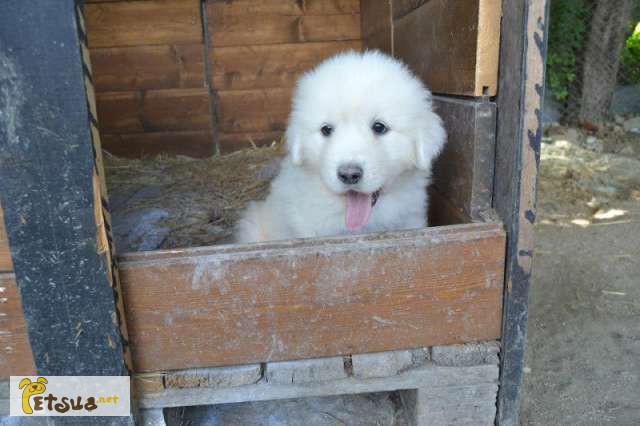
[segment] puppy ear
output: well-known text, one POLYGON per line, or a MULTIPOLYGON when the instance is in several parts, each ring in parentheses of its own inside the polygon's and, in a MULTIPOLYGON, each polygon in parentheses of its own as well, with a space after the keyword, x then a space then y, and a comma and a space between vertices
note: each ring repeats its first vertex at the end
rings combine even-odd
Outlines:
POLYGON ((430 110, 424 117, 418 132, 416 143, 416 167, 421 170, 429 170, 433 160, 440 152, 446 140, 446 133, 440 117, 430 110))
POLYGON ((19 389, 21 389, 31 383, 31 380, 29 378, 25 378, 21 380, 19 384, 19 389))
POLYGON ((48 384, 48 382, 46 378, 42 377, 38 377, 38 379, 36 381, 43 384, 48 384))

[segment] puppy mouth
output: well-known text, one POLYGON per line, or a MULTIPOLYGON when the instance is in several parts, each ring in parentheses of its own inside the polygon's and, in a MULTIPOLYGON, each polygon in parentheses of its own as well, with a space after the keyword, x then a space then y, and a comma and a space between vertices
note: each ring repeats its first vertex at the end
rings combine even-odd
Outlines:
POLYGON ((368 223, 372 209, 377 202, 380 194, 380 189, 372 193, 363 193, 351 190, 346 193, 346 207, 345 222, 348 229, 352 231, 360 230, 363 227, 368 223))

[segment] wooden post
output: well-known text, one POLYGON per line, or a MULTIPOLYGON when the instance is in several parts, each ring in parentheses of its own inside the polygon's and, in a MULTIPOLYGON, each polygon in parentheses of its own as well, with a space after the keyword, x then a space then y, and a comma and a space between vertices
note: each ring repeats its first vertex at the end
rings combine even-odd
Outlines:
MULTIPOLYGON (((75 0, 12 2, 3 5, 0 26, 0 193, 16 276, 36 368, 39 375, 129 375, 131 367, 120 289, 111 244, 111 239, 91 76, 82 12, 75 0)), ((133 416, 116 418, 88 418, 84 424, 133 424, 133 416)))
POLYGON ((500 80, 498 92, 498 127, 493 206, 504 222, 508 233, 503 320, 500 386, 498 401, 498 425, 517 425, 519 412, 528 308, 528 294, 531 272, 533 249, 533 228, 536 215, 535 210, 536 181, 539 163, 541 131, 541 111, 544 86, 544 67, 546 52, 547 16, 548 0, 503 0, 503 15, 500 60, 500 80))

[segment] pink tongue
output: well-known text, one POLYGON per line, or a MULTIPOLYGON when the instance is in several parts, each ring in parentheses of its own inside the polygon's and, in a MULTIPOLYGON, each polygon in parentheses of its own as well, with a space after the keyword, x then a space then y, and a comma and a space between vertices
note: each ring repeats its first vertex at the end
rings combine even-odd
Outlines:
POLYGON ((347 228, 354 231, 358 230, 367 224, 372 208, 372 202, 371 195, 359 193, 354 191, 349 191, 347 194, 346 223, 347 228))

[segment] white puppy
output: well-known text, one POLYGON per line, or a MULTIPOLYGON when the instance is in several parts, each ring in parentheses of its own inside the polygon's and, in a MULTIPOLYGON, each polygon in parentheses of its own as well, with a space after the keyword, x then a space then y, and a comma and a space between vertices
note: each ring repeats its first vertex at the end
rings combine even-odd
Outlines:
POLYGON ((348 52, 330 58, 302 77, 298 83, 286 132, 288 153, 265 201, 251 203, 237 225, 236 240, 240 243, 426 227, 427 187, 433 160, 441 150, 446 137, 441 120, 433 111, 430 92, 401 62, 379 52, 370 51, 365 53, 348 52))

